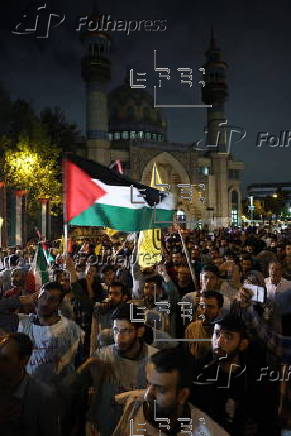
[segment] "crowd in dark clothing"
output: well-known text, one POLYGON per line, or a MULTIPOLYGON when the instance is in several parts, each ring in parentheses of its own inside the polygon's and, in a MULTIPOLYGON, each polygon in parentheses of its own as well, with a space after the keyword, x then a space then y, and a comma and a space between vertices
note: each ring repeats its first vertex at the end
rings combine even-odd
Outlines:
POLYGON ((291 368, 291 239, 288 230, 280 232, 258 227, 243 228, 223 228, 212 231, 204 230, 182 231, 162 234, 162 249, 160 261, 142 268, 138 250, 138 234, 106 236, 73 244, 70 253, 63 254, 46 241, 47 281, 42 280, 30 250, 13 248, 2 257, 0 276, 0 427, 2 436, 30 435, 99 436, 120 436, 145 434, 149 436, 184 435, 278 436, 291 429, 291 387, 289 379, 291 368))

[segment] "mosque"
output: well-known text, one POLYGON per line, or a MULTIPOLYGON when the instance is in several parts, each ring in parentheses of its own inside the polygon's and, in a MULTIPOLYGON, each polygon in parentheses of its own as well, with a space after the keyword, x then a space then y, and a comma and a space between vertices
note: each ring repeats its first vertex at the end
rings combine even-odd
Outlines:
POLYGON ((151 182, 153 164, 156 163, 162 182, 171 186, 171 190, 177 197, 177 208, 187 223, 187 228, 193 228, 199 223, 212 227, 234 225, 239 225, 241 213, 240 173, 244 168, 243 162, 234 159, 228 148, 229 128, 220 126, 227 120, 224 107, 228 94, 228 87, 226 79, 227 64, 223 60, 221 51, 217 46, 212 28, 209 47, 206 52, 204 81, 206 85, 202 87, 202 101, 206 106, 206 128, 196 135, 201 138, 206 131, 206 147, 202 148, 191 144, 169 142, 167 135, 167 121, 160 108, 154 106, 154 98, 144 89, 131 87, 128 77, 116 88, 109 92, 107 91, 111 78, 111 52, 112 40, 110 34, 99 31, 82 33, 84 52, 82 60, 82 75, 86 88, 86 157, 108 166, 118 159, 128 176, 147 185, 151 182), (192 186, 192 199, 181 193, 181 184, 192 186))
MULTIPOLYGON (((205 146, 201 148, 200 144, 173 143, 168 140, 167 131, 167 121, 162 109, 154 106, 154 98, 144 88, 133 88, 128 78, 116 88, 109 92, 111 80, 111 53, 112 39, 108 32, 94 31, 86 31, 81 34, 84 50, 81 62, 81 71, 86 89, 86 138, 81 141, 80 154, 88 158, 107 166, 118 160, 126 175, 146 185, 150 185, 153 165, 156 164, 162 183, 170 186, 170 190, 177 198, 177 215, 190 229, 207 224, 210 228, 240 224, 241 208, 240 174, 244 167, 243 162, 234 159, 228 148, 230 133, 226 123, 225 102, 228 96, 228 87, 226 79, 227 66, 216 43, 212 28, 209 47, 205 53, 204 76, 205 86, 201 87, 201 99, 205 106, 206 116, 205 126, 196 134, 198 138, 206 136, 205 146), (183 189, 180 185, 187 185, 183 189)), ((0 225, 0 241, 7 241, 10 246, 21 246, 28 238, 28 225, 25 212, 25 193, 18 191, 13 195, 7 195, 7 205, 0 208, 7 211, 7 226, 0 225)), ((61 221, 52 223, 47 200, 42 198, 40 232, 48 239, 55 238, 61 231, 61 221)), ((98 229, 72 228, 71 235, 94 236, 98 229)))

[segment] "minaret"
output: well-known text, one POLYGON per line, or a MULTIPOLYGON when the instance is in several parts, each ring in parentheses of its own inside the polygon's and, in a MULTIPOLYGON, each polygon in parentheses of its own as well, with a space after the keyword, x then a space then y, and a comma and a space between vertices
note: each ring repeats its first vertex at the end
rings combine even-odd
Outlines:
POLYGON ((210 46, 206 53, 206 62, 204 66, 205 70, 205 85, 202 89, 202 101, 208 105, 212 105, 212 107, 207 109, 207 145, 209 151, 225 152, 227 139, 223 127, 219 127, 219 124, 226 121, 224 104, 225 106, 225 101, 228 96, 228 87, 226 81, 226 71, 228 67, 226 63, 222 59, 221 50, 216 45, 213 28, 212 25, 211 30, 210 46))
MULTIPOLYGON (((108 118, 107 95, 107 87, 111 78, 110 63, 110 57, 111 39, 109 35, 102 31, 97 30, 95 31, 87 31, 81 34, 81 39, 84 45, 85 52, 82 61, 82 76, 86 85, 86 126, 87 148, 87 157, 107 166, 110 162, 110 144, 108 136, 108 118)), ((91 18, 96 23, 100 14, 95 12, 91 18)))
POLYGON ((211 159, 211 174, 209 175, 208 194, 212 199, 211 205, 214 209, 215 223, 216 226, 228 226, 230 221, 229 212, 228 173, 228 162, 229 156, 227 153, 227 128, 219 125, 226 122, 225 110, 224 106, 228 93, 228 87, 226 81, 226 76, 227 64, 222 60, 221 51, 216 45, 212 26, 211 31, 210 48, 206 51, 205 76, 205 85, 202 89, 202 99, 206 105, 212 105, 212 107, 207 109, 207 144, 206 153, 211 159))

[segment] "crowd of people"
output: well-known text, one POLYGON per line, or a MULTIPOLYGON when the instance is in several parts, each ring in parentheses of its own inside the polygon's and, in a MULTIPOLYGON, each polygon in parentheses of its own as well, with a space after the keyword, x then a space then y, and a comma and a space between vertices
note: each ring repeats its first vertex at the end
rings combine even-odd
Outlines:
POLYGON ((74 243, 69 253, 63 254, 46 242, 47 280, 39 284, 31 251, 12 248, 1 261, 0 284, 0 427, 2 436, 139 436, 193 435, 222 436, 278 436, 291 429, 291 387, 289 377, 291 370, 291 238, 289 233, 273 233, 264 227, 222 228, 211 232, 202 229, 184 232, 162 233, 162 261, 142 268, 139 261, 138 234, 132 234, 127 238, 103 235, 95 242, 88 240, 81 244, 74 243))

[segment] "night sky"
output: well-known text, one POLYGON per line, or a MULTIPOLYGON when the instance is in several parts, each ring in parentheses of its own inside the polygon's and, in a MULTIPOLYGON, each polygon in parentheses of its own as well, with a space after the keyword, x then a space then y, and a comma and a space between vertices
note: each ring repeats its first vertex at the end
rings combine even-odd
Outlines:
MULTIPOLYGON (((197 69, 205 62, 204 54, 209 45, 211 23, 214 27, 217 45, 222 49, 224 59, 228 64, 229 99, 226 105, 226 113, 229 124, 247 129, 247 137, 231 149, 235 157, 244 161, 247 165, 242 177, 243 186, 256 182, 291 182, 290 165, 291 148, 274 148, 264 145, 259 149, 256 145, 258 132, 265 131, 279 135, 281 130, 291 130, 291 74, 291 35, 290 31, 291 9, 290 0, 280 0, 276 2, 268 0, 244 0, 239 3, 229 0, 211 1, 171 0, 123 1, 105 0, 97 2, 100 12, 110 14, 112 18, 132 20, 153 19, 167 20, 167 30, 163 32, 133 32, 129 36, 124 32, 111 32, 115 46, 112 55, 112 88, 123 83, 128 66, 134 67, 138 71, 153 74, 153 50, 157 48, 160 64, 174 69, 187 66, 197 69)), ((37 39, 35 35, 14 35, 10 32, 20 20, 24 10, 30 3, 26 0, 1 1, 1 36, 0 41, 1 61, 0 78, 12 98, 23 98, 31 101, 37 110, 47 106, 60 106, 65 112, 69 121, 75 122, 84 134, 85 120, 85 91, 80 72, 80 61, 82 50, 78 34, 75 30, 77 17, 90 14, 93 4, 91 0, 74 1, 64 0, 47 1, 51 10, 66 15, 64 23, 52 31, 49 38, 44 40, 37 39)), ((168 123, 168 137, 170 141, 190 143, 202 137, 206 118, 206 110, 199 108, 189 109, 166 109, 168 123)), ((160 103, 189 104, 201 104, 199 84, 191 89, 179 86, 178 82, 172 80, 161 90, 160 103)), ((146 91, 153 92, 153 87, 149 86, 146 91)))

